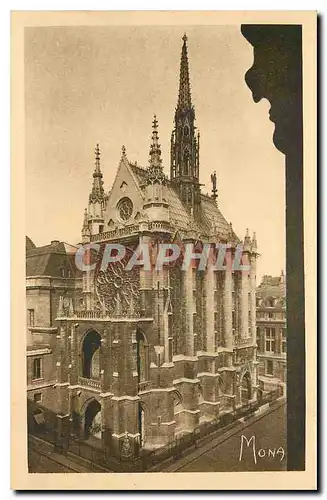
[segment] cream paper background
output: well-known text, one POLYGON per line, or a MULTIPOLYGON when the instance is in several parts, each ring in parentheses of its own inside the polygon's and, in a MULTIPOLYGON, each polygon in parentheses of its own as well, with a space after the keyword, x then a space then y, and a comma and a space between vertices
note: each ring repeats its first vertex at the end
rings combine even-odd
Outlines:
POLYGON ((11 246, 12 250, 11 267, 12 279, 11 302, 12 306, 11 367, 11 488, 16 489, 36 489, 117 490, 121 489, 176 490, 309 489, 316 488, 316 289, 316 87, 316 13, 308 11, 245 11, 241 12, 213 11, 173 11, 169 12, 131 11, 120 12, 114 11, 64 11, 58 12, 42 11, 36 12, 12 12, 11 52, 11 117, 12 188, 11 192, 12 228, 11 246), (25 205, 24 108, 24 28, 30 26, 124 26, 159 25, 163 26, 208 25, 239 25, 246 24, 303 24, 303 30, 304 186, 305 288, 306 346, 306 471, 302 472, 170 473, 130 473, 86 474, 28 474, 27 463, 26 362, 25 316, 25 230, 24 209, 25 205))

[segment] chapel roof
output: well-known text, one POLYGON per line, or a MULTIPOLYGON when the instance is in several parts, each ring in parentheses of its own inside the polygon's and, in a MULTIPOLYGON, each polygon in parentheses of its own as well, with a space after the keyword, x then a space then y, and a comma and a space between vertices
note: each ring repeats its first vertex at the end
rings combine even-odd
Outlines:
MULTIPOLYGON (((201 207, 199 212, 193 215, 188 211, 185 205, 181 200, 169 179, 166 177, 167 202, 169 205, 169 212, 174 225, 178 229, 187 230, 191 225, 197 230, 202 233, 212 233, 215 226, 215 231, 223 238, 227 239, 231 231, 231 227, 220 211, 215 201, 207 195, 201 194, 201 207)), ((128 163, 140 186, 144 185, 146 181, 147 170, 136 164, 128 163)), ((233 239, 238 239, 233 231, 233 239)))

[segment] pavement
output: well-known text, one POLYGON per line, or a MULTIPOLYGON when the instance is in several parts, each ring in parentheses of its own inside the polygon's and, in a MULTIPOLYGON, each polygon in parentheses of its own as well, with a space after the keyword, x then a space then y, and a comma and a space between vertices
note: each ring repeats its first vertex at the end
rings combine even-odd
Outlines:
POLYGON ((29 472, 34 473, 60 472, 71 473, 77 473, 90 472, 90 468, 85 467, 75 461, 72 460, 65 455, 55 452, 52 445, 34 436, 29 438, 28 455, 28 462, 29 472))
POLYGON ((273 404, 262 408, 251 417, 247 419, 241 419, 225 433, 212 440, 207 444, 189 453, 182 458, 167 464, 162 464, 148 471, 177 472, 221 472, 244 471, 275 471, 287 469, 287 455, 286 448, 287 444, 286 431, 286 404, 284 399, 273 404))

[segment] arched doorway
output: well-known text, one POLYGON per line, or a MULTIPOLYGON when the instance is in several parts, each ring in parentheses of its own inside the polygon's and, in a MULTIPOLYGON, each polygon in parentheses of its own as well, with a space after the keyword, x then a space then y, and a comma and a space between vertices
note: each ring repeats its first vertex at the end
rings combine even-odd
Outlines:
POLYGON ((85 336, 83 340, 82 349, 82 371, 83 377, 88 378, 95 379, 99 379, 100 375, 100 355, 101 337, 99 333, 94 330, 90 330, 85 336))
POLYGON ((241 386, 241 401, 243 405, 248 403, 251 398, 251 378, 250 374, 247 370, 242 377, 241 386))
POLYGON ((84 438, 87 439, 91 436, 96 438, 101 439, 101 407, 100 403, 96 400, 92 399, 87 406, 85 411, 84 420, 84 438))

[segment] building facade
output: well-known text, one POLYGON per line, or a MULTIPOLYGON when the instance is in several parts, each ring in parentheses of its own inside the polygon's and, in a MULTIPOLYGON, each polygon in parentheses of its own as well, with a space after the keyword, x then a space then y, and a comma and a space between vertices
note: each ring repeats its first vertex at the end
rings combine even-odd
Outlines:
POLYGON ((31 407, 35 409, 39 407, 52 409, 55 395, 56 371, 57 327, 56 320, 59 303, 62 299, 74 305, 81 298, 82 286, 82 274, 76 269, 74 254, 77 248, 58 241, 52 241, 50 245, 38 247, 26 236, 26 330, 27 348, 26 352, 27 364, 27 397, 31 407))
POLYGON ((286 313, 286 283, 283 271, 279 277, 263 276, 262 281, 257 289, 257 336, 258 350, 259 372, 259 380, 261 388, 265 391, 273 390, 280 387, 286 392, 287 354, 287 336, 286 313))
POLYGON ((200 182, 200 138, 195 125, 195 112, 191 98, 186 35, 184 36, 181 55, 179 91, 171 138, 170 177, 164 171, 158 133, 158 122, 154 116, 148 166, 144 168, 129 161, 124 146, 114 182, 109 192, 105 192, 100 160, 100 148, 96 147, 92 189, 84 216, 82 235, 83 249, 87 247, 85 265, 91 265, 92 270, 83 270, 81 299, 58 298, 55 343, 55 367, 52 408, 57 415, 60 432, 71 432, 111 449, 114 456, 138 456, 141 448, 152 449, 161 447, 176 437, 192 431, 204 422, 218 419, 241 406, 257 399, 258 373, 256 330, 256 271, 257 245, 255 235, 251 238, 248 232, 242 242, 220 212, 217 199, 216 174, 212 175, 213 191, 211 196, 202 194, 200 182), (161 267, 156 266, 156 257, 162 244, 178 246, 185 257, 185 248, 194 248, 191 264, 184 268, 180 259, 161 267), (210 249, 210 259, 216 260, 218 244, 228 245, 221 267, 209 265, 202 269, 197 256, 205 246, 210 249), (105 265, 108 244, 121 244, 127 252, 123 259, 105 265), (138 253, 140 248, 150 248, 150 269, 145 265, 138 253), (246 271, 237 269, 232 265, 241 247, 241 262, 249 264, 246 271))

